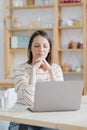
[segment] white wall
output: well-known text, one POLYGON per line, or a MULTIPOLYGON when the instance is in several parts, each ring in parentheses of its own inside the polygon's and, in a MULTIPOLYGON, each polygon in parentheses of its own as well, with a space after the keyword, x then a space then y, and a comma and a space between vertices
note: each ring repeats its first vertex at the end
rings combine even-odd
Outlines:
POLYGON ((4 18, 3 20, 4 16, 4 8, 3 10, 4 5, 4 1, 2 0, 0 2, 0 80, 4 78, 4 28, 3 24, 4 18))

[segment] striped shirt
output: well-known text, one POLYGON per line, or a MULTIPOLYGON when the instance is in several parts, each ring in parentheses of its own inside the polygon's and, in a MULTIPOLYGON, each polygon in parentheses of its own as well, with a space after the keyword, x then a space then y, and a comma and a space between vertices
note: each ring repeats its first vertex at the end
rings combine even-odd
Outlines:
MULTIPOLYGON (((17 104, 19 104, 29 106, 33 106, 34 102, 34 96, 35 90, 35 86, 29 83, 30 79, 32 65, 31 65, 27 63, 23 63, 25 64, 18 65, 14 68, 13 73, 14 80, 16 93, 17 93, 17 104)), ((38 82, 49 81, 52 79, 50 79, 50 75, 48 71, 43 71, 42 69, 38 69, 36 73, 36 79, 37 77, 36 81, 38 82)), ((61 67, 56 64, 52 64, 52 68, 56 77, 56 80, 61 81, 63 81, 63 76, 62 72, 61 67)))

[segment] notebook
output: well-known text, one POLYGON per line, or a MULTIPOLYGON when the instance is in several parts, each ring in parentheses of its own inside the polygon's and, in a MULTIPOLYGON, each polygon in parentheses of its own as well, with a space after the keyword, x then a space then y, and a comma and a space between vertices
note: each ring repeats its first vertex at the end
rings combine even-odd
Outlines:
POLYGON ((46 112, 62 111, 69 111, 76 110, 80 109, 81 100, 83 87, 83 81, 78 81, 72 80, 74 81, 50 81, 40 82, 36 83, 35 94, 34 105, 33 107, 29 107, 28 109, 34 112, 44 112, 48 111, 46 112))

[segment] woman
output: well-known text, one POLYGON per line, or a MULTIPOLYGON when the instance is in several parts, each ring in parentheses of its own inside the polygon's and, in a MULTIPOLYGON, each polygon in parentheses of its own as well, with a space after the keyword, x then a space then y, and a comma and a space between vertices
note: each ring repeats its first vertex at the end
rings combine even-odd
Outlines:
MULTIPOLYGON (((31 37, 29 42, 28 49, 28 60, 27 62, 16 67, 13 72, 14 76, 15 87, 17 94, 17 103, 15 104, 20 104, 26 107, 27 108, 29 106, 33 106, 34 102, 35 86, 36 82, 41 82, 53 80, 56 81, 63 81, 63 75, 60 66, 59 66, 56 64, 52 64, 52 46, 51 41, 49 37, 46 32, 42 31, 43 30, 39 30, 35 32, 34 32, 31 37)), ((9 130, 42 130, 42 129, 45 130, 47 129, 48 130, 48 128, 44 128, 37 126, 24 125, 20 124, 10 123, 10 125, 9 130)))

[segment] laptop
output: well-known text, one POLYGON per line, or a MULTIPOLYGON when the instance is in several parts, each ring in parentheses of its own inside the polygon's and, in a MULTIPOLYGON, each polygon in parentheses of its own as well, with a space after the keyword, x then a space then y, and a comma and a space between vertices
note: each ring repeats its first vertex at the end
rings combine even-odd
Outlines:
POLYGON ((35 94, 34 105, 33 107, 29 107, 28 110, 30 110, 34 112, 47 112, 64 111, 71 111, 80 109, 81 100, 83 87, 83 81, 79 80, 79 81, 72 80, 74 81, 52 81, 38 82, 36 83, 35 94))

